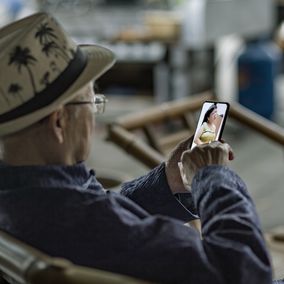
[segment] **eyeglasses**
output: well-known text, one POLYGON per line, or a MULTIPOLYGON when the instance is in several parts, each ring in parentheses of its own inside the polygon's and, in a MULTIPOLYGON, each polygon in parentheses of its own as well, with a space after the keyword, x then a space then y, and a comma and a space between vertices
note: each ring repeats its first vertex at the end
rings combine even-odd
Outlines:
POLYGON ((93 108, 93 113, 96 114, 100 114, 104 113, 105 109, 105 106, 108 100, 106 98, 103 94, 95 94, 93 98, 93 100, 87 101, 78 101, 70 102, 64 105, 79 105, 88 104, 92 104, 93 108))

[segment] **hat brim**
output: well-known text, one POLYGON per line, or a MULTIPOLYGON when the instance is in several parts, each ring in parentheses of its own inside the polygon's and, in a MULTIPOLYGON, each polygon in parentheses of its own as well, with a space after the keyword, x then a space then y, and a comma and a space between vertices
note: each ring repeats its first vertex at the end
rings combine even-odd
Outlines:
POLYGON ((31 113, 9 121, 4 123, 0 124, 0 136, 3 136, 11 134, 23 129, 29 126, 47 116, 64 104, 71 100, 76 96, 78 91, 91 81, 97 79, 109 69, 112 67, 115 62, 115 57, 112 51, 108 49, 101 46, 95 45, 80 45, 82 52, 86 53, 88 58, 87 63, 84 69, 74 82, 72 83, 66 91, 50 104, 35 111, 31 113))

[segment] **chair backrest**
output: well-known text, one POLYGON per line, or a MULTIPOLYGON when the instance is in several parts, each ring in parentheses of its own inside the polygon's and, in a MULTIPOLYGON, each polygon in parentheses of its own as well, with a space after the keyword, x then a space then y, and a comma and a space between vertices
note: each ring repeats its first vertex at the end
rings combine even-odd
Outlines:
MULTIPOLYGON (((108 128, 107 139, 119 146, 129 154, 150 168, 152 168, 164 161, 168 153, 177 143, 193 134, 196 124, 197 116, 204 101, 209 100, 215 100, 211 92, 205 92, 200 94, 176 101, 163 103, 163 104, 149 108, 140 112, 118 117, 115 121, 108 123, 108 128)), ((284 145, 284 129, 275 123, 260 116, 235 102, 230 105, 229 117, 263 135, 282 146, 284 145)))
POLYGON ((153 168, 164 160, 170 150, 180 141, 192 135, 196 125, 196 115, 202 104, 206 100, 212 99, 211 92, 206 92, 187 100, 183 100, 172 102, 167 102, 160 105, 152 107, 137 113, 130 114, 120 117, 116 120, 108 124, 108 131, 107 140, 108 140, 118 145, 128 153, 150 168, 153 168))
POLYGON ((0 231, 0 270, 1 278, 0 283, 35 284, 48 284, 52 283, 61 284, 142 284, 146 282, 122 275, 95 269, 75 265, 65 259, 51 257, 31 247, 2 231, 0 231))

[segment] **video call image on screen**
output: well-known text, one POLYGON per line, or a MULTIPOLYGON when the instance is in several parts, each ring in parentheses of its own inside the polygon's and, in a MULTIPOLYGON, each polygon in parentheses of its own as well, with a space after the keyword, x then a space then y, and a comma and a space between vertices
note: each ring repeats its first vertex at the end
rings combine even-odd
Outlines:
POLYGON ((197 145, 202 144, 208 143, 219 140, 223 125, 225 119, 227 114, 228 108, 228 103, 210 102, 205 102, 202 107, 197 126, 194 136, 194 139, 192 144, 191 149, 197 145))

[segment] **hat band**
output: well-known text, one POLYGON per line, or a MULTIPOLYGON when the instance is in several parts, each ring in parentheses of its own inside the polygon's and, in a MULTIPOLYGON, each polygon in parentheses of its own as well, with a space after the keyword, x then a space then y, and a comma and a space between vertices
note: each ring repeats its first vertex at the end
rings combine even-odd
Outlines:
POLYGON ((63 94, 78 77, 84 69, 87 63, 87 55, 78 47, 75 54, 74 58, 70 62, 66 69, 49 85, 42 91, 36 94, 32 99, 10 111, 4 114, 0 115, 0 123, 6 122, 10 120, 18 118, 48 105, 54 101, 63 94))

